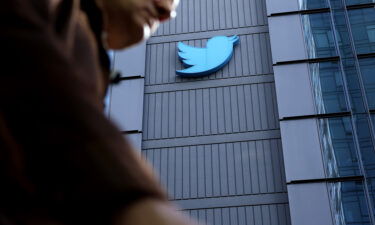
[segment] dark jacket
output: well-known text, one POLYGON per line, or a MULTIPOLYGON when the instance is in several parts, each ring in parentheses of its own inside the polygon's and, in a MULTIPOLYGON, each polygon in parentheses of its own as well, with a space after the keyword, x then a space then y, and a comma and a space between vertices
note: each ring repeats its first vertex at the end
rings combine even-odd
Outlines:
POLYGON ((81 4, 79 0, 63 0, 57 10, 49 10, 48 0, 2 0, 0 4, 0 52, 1 56, 0 89, 0 224, 32 224, 33 220, 38 224, 44 224, 40 221, 56 221, 65 224, 109 224, 115 213, 144 198, 154 198, 165 200, 164 193, 159 189, 159 185, 150 174, 150 171, 139 158, 119 132, 106 118, 103 113, 103 99, 108 83, 108 59, 100 41, 101 26, 100 11, 90 0, 86 0, 81 4))

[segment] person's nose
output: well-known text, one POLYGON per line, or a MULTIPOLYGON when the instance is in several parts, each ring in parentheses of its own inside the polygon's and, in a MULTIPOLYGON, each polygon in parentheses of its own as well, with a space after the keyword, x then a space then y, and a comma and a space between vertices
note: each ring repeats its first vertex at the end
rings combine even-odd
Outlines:
POLYGON ((160 21, 164 21, 170 18, 175 16, 176 13, 175 10, 177 7, 179 3, 179 0, 154 0, 154 3, 158 12, 160 21))

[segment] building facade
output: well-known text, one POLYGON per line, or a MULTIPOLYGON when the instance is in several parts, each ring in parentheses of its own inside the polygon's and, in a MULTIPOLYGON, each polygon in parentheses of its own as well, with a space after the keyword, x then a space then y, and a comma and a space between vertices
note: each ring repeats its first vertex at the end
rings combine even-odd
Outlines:
POLYGON ((302 0, 298 1, 284 0, 268 0, 269 25, 281 130, 292 222, 296 224, 341 224, 374 224, 375 164, 373 112, 375 101, 374 89, 375 75, 375 11, 373 1, 345 0, 302 0))
POLYGON ((113 68, 123 73, 119 84, 112 86, 109 93, 107 113, 120 129, 138 148, 145 159, 151 162, 164 187, 168 190, 170 200, 187 213, 205 223, 215 225, 315 225, 374 224, 375 160, 374 142, 375 112, 375 44, 375 9, 372 0, 183 0, 179 5, 177 18, 165 24, 146 42, 125 51, 115 52, 113 56, 113 68), (229 36, 236 35, 240 36, 240 44, 235 47, 233 58, 222 70, 202 78, 179 78, 175 71, 184 68, 178 57, 176 45, 180 42, 197 47, 205 47, 208 39, 219 35, 229 36))

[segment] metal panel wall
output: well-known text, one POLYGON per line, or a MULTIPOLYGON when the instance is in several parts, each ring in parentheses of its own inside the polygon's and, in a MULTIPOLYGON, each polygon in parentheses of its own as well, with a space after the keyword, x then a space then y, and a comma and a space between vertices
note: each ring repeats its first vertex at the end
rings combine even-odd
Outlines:
POLYGON ((299 60, 303 59, 307 59, 307 50, 306 52, 302 28, 302 24, 301 20, 300 15, 288 15, 282 16, 269 17, 269 23, 271 35, 272 52, 273 62, 274 64, 282 62, 299 60))
MULTIPOLYGON (((196 79, 193 80, 210 80, 222 78, 239 77, 254 75, 264 75, 272 73, 272 64, 270 50, 269 37, 267 33, 257 33, 255 34, 240 35, 240 39, 241 47, 236 47, 233 58, 225 68, 208 77, 196 79)), ((176 41, 165 43, 161 42, 164 40, 157 41, 159 42, 150 44, 146 47, 148 52, 146 60, 146 85, 151 85, 171 83, 177 83, 191 81, 191 79, 176 77, 176 70, 182 69, 183 65, 178 58, 176 46, 177 42, 176 41)), ((199 47, 205 47, 208 38, 198 40, 188 40, 190 41, 176 39, 177 41, 181 41, 189 45, 199 47)))
POLYGON ((171 91, 156 93, 148 93, 145 95, 144 118, 144 138, 148 140, 153 139, 184 137, 190 137, 194 136, 244 132, 263 130, 278 129, 279 125, 278 118, 274 84, 272 83, 251 84, 221 87, 216 87, 200 89, 171 91))
POLYGON ((310 183, 306 184, 296 184, 288 185, 289 196, 290 204, 290 208, 292 216, 292 225, 315 225, 319 224, 330 225, 334 225, 333 220, 330 207, 331 207, 329 196, 326 183, 310 183))
POLYGON ((142 121, 143 99, 144 79, 134 79, 121 81, 119 84, 112 86, 111 91, 111 97, 109 118, 114 121, 121 131, 142 131, 142 121))
POLYGON ((169 191, 170 198, 174 200, 185 199, 246 195, 253 194, 286 192, 285 184, 284 169, 282 155, 281 144, 279 139, 266 140, 204 145, 198 145, 167 148, 142 150, 145 156, 155 167, 156 172, 160 175, 162 183, 169 191))
POLYGON ((277 204, 275 205, 249 206, 243 207, 235 207, 225 208, 211 209, 189 210, 189 215, 194 218, 201 222, 208 224, 225 225, 229 224, 234 225, 283 225, 290 224, 289 213, 289 206, 286 204, 277 204))
POLYGON ((142 119, 144 92, 145 59, 146 53, 146 43, 144 42, 129 49, 118 51, 109 51, 112 64, 112 70, 120 72, 120 80, 118 84, 112 85, 109 88, 106 100, 106 113, 108 116, 118 127, 124 134, 124 138, 126 138, 134 145, 135 149, 139 151, 141 150, 142 131, 142 119))
POLYGON ((141 151, 142 139, 142 133, 129 133, 124 135, 127 140, 131 142, 130 143, 136 148, 136 150, 140 152, 141 151))
POLYGON ((283 152, 285 163, 287 182, 294 182, 292 181, 319 179, 325 178, 325 173, 323 163, 323 157, 320 148, 321 145, 319 137, 317 119, 302 119, 298 120, 281 121, 281 129, 283 142, 283 152))
MULTIPOLYGON (((246 34, 240 36, 240 46, 235 47, 233 58, 226 67, 210 76, 204 78, 194 79, 194 81, 201 80, 212 80, 222 78, 240 77, 254 75, 265 75, 273 73, 272 69, 272 65, 269 38, 268 33, 265 33, 266 30, 262 29, 262 33, 246 34)), ((184 68, 178 57, 177 52, 177 42, 175 41, 164 43, 162 39, 158 38, 158 42, 147 45, 146 70, 146 85, 151 85, 171 83, 176 83, 192 81, 191 79, 177 77, 175 71, 184 68)), ((189 45, 199 47, 205 47, 207 40, 207 38, 196 40, 181 40, 177 37, 177 41, 181 41, 189 45)), ((230 36, 236 34, 234 31, 230 36)), ((212 33, 211 37, 217 35, 212 33)), ((223 36, 227 34, 219 34, 223 36)))
POLYGON ((134 76, 144 77, 145 71, 145 67, 146 43, 144 42, 141 43, 125 50, 121 50, 113 52, 113 59, 114 69, 120 72, 121 72, 121 77, 136 77, 134 76))
POLYGON ((308 63, 298 63, 300 64, 276 65, 274 67, 275 75, 276 89, 278 104, 279 113, 280 119, 297 116, 315 115, 315 111, 313 93, 310 80, 309 65, 308 63))
POLYGON ((164 25, 147 43, 146 52, 146 64, 142 151, 144 157, 152 163, 163 186, 167 188, 171 200, 185 211, 198 216, 202 221, 214 225, 258 224, 289 225, 290 220, 279 126, 277 105, 272 65, 272 60, 265 5, 265 0, 182 0, 178 10, 178 18, 164 25), (179 40, 191 46, 204 47, 208 39, 218 35, 239 35, 241 44, 236 46, 232 60, 221 70, 207 77, 190 79, 177 77, 175 71, 184 67, 178 58, 176 46, 179 40))
POLYGON ((232 1, 224 0, 188 0, 184 1, 181 1, 177 13, 177 18, 170 22, 162 25, 155 35, 156 36, 177 34, 181 33, 202 32, 215 30, 236 28, 241 27, 258 26, 267 24, 265 0, 230 0, 232 1))
POLYGON ((291 12, 298 11, 299 9, 299 1, 297 0, 266 0, 267 4, 267 14, 270 15, 276 14, 279 13, 291 12))

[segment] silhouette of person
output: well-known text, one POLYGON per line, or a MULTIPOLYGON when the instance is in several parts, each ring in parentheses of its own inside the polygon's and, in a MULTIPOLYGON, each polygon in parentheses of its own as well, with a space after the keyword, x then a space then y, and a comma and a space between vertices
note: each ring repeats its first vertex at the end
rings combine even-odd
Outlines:
POLYGON ((124 48, 141 41, 153 31, 159 22, 168 19, 176 6, 176 2, 169 0, 5 0, 0 2, 0 44, 1 48, 0 105, 0 225, 28 224, 64 224, 69 225, 78 224, 124 224, 182 225, 189 223, 167 201, 166 195, 154 178, 148 165, 133 151, 131 146, 103 114, 103 100, 109 81, 109 60, 105 50, 124 48))

